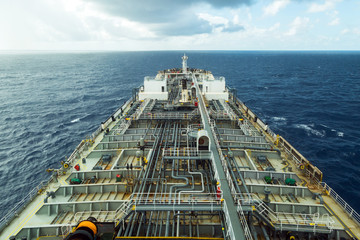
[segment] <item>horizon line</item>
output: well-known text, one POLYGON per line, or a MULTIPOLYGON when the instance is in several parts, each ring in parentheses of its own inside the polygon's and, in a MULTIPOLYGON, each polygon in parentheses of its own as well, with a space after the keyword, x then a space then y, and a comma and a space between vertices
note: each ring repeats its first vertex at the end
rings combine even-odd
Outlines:
POLYGON ((307 49, 297 50, 293 49, 281 50, 266 49, 260 50, 253 49, 249 50, 235 50, 237 49, 231 50, 214 50, 210 49, 204 50, 184 50, 186 49, 180 50, 90 50, 92 49, 86 50, 1 50, 0 48, 0 53, 18 53, 39 52, 57 52, 57 53, 61 52, 65 53, 72 52, 167 52, 221 52, 255 52, 360 52, 360 49, 352 50, 337 49, 325 50, 324 49, 312 50, 307 49))

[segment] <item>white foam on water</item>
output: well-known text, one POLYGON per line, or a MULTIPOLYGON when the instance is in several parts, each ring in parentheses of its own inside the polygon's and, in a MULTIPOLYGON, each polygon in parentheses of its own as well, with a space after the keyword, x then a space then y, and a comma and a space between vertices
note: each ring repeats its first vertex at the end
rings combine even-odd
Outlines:
POLYGON ((284 117, 272 117, 272 120, 277 121, 285 121, 288 120, 284 117))
POLYGON ((80 118, 77 118, 73 120, 72 119, 71 123, 75 123, 80 121, 80 118))
POLYGON ((344 133, 339 131, 337 132, 337 136, 342 137, 344 136, 344 133))
POLYGON ((331 129, 332 132, 335 132, 338 137, 344 137, 344 133, 340 131, 334 130, 336 129, 331 129))
POLYGON ((324 137, 325 135, 325 131, 323 130, 319 131, 314 129, 313 130, 314 124, 294 124, 294 127, 301 129, 304 129, 308 136, 310 136, 312 134, 320 137, 324 137))

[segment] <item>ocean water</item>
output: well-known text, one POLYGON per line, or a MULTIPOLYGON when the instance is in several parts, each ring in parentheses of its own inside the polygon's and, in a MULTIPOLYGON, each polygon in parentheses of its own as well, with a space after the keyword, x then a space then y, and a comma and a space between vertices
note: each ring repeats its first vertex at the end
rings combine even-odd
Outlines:
MULTIPOLYGON (((86 53, 0 53, 0 216, 2 216, 41 181, 50 177, 45 169, 60 167, 60 161, 69 156, 82 139, 89 135, 130 96, 133 88, 142 84, 144 76, 154 76, 160 70, 181 66, 181 57, 183 52, 108 52, 86 53)), ((284 52, 192 51, 187 53, 189 67, 208 69, 216 76, 225 76, 229 85, 237 88, 238 97, 244 102, 276 132, 286 139, 324 173, 324 180, 354 208, 360 213, 360 113, 360 52, 284 52)))

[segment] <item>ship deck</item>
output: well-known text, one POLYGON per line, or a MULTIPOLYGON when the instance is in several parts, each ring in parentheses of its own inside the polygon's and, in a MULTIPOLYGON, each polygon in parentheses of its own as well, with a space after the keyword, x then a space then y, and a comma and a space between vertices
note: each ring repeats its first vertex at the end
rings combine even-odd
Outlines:
POLYGON ((12 235, 19 239, 64 239, 80 221, 93 217, 99 222, 108 224, 115 235, 104 232, 103 239, 157 238, 250 239, 288 239, 290 231, 293 237, 315 239, 322 237, 338 239, 360 238, 359 216, 328 186, 322 182, 322 173, 280 136, 276 135, 248 108, 227 89, 228 99, 212 99, 201 93, 200 84, 205 84, 202 76, 209 72, 198 70, 182 74, 169 70, 158 74, 168 77, 168 100, 139 99, 139 94, 120 107, 90 138, 82 141, 71 156, 58 170, 54 170, 52 178, 47 183, 39 185, 28 197, 2 220, 0 239, 9 239, 12 235), (184 91, 184 79, 192 84, 196 96, 189 95, 189 99, 179 100, 181 87, 184 91))

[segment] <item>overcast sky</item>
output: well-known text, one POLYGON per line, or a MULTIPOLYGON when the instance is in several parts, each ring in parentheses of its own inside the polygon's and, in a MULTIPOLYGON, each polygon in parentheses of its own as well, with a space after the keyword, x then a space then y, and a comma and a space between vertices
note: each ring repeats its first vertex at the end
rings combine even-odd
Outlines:
POLYGON ((0 0, 0 50, 360 50, 360 0, 355 0, 30 0, 0 0))

